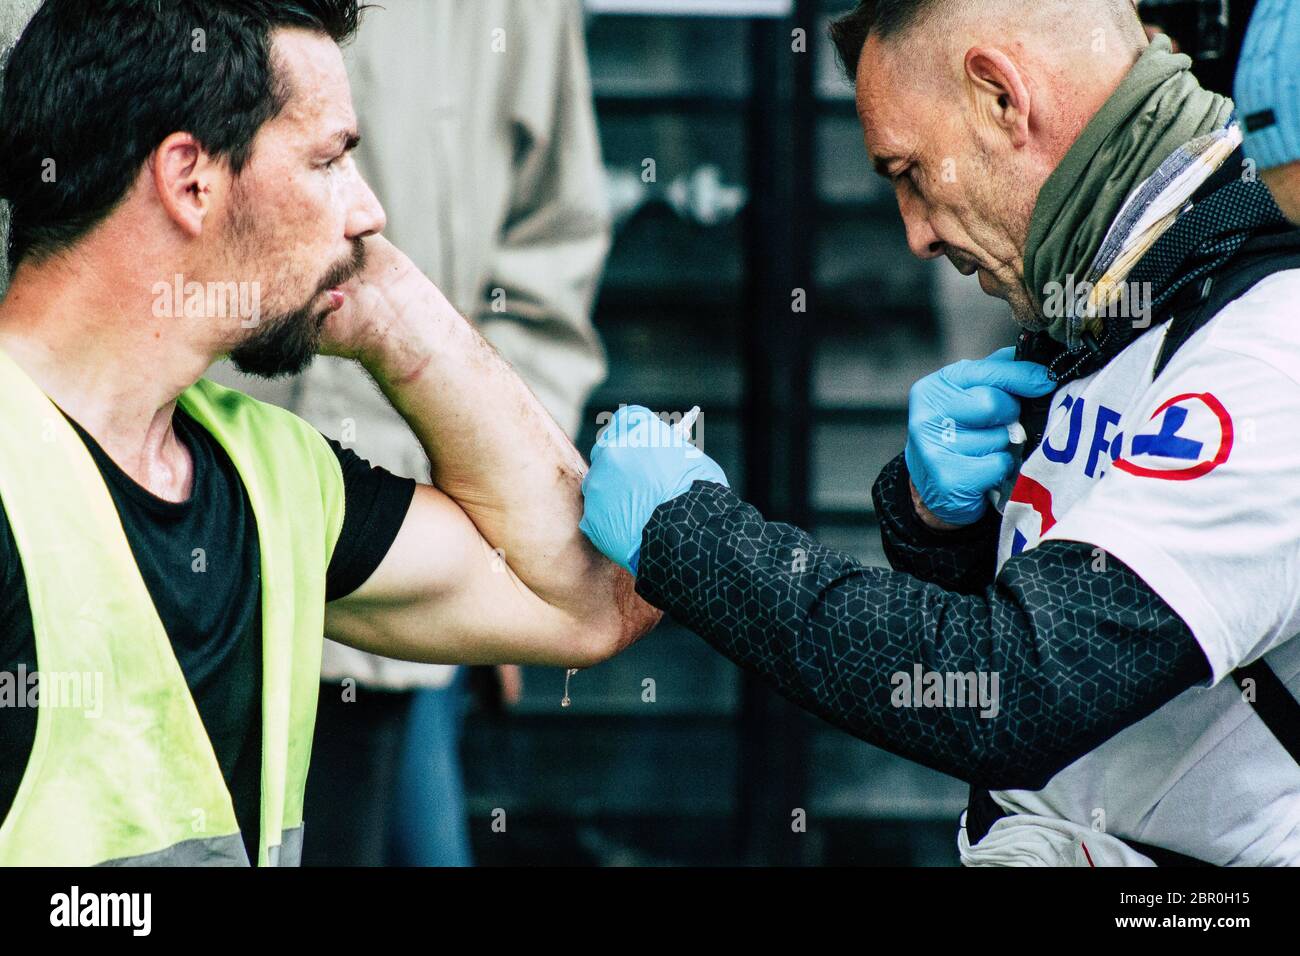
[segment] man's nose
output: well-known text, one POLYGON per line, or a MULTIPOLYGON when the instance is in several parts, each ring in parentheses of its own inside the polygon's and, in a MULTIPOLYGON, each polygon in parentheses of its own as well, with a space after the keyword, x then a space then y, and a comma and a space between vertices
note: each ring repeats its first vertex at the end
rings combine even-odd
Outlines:
POLYGON ((387 224, 385 211, 377 197, 365 181, 358 175, 356 179, 356 198, 349 213, 346 225, 347 239, 352 240, 361 239, 381 233, 387 224))
POLYGON ((929 218, 916 208, 915 204, 900 197, 900 212, 904 222, 907 240, 911 252, 918 258, 925 260, 936 259, 944 253, 945 245, 930 224, 929 218))

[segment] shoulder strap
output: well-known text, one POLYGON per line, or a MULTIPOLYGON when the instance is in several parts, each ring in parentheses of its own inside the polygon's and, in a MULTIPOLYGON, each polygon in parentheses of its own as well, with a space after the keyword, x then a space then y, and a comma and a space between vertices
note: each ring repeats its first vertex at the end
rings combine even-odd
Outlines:
POLYGON ((1179 349, 1198 331, 1229 304, 1247 293, 1262 280, 1275 273, 1292 269, 1300 269, 1300 229, 1289 229, 1256 236, 1243 245, 1239 253, 1217 271, 1176 297, 1168 308, 1174 317, 1152 376, 1161 372, 1179 349))
POLYGON ((1239 686, 1246 692, 1246 680, 1253 681, 1253 695, 1247 699, 1268 728, 1296 762, 1300 765, 1300 703, 1261 657, 1251 664, 1233 671, 1232 676, 1239 686))

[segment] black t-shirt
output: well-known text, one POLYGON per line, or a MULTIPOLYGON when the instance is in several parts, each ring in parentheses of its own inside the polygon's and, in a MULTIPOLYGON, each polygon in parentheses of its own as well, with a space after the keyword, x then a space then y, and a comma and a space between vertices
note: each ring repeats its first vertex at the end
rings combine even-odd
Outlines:
MULTIPOLYGON (((73 422, 104 477, 139 568, 193 696, 228 787, 251 860, 255 863, 259 834, 261 721, 261 609, 260 547, 252 507, 235 466, 218 441, 178 406, 174 416, 174 431, 193 456, 193 492, 186 502, 174 503, 155 497, 121 470, 79 424, 73 422)), ((370 577, 391 547, 412 501, 416 483, 374 467, 330 439, 342 467, 345 486, 345 518, 327 573, 327 601, 353 593, 370 577)), ((23 570, 7 516, 0 520, 0 670, 16 676, 21 664, 29 675, 37 670, 35 637, 23 570)), ((0 822, 12 806, 35 740, 37 710, 31 707, 0 707, 0 822)))

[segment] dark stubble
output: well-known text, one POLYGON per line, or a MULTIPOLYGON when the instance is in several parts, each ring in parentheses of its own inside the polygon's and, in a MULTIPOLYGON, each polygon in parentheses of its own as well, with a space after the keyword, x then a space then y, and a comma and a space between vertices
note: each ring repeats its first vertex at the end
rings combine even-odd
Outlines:
POLYGON ((231 362, 243 373, 268 379, 296 375, 305 370, 320 349, 324 324, 331 310, 315 304, 322 293, 345 283, 363 271, 366 256, 364 243, 359 238, 353 242, 352 254, 332 267, 303 306, 290 313, 263 318, 256 332, 231 352, 231 362))

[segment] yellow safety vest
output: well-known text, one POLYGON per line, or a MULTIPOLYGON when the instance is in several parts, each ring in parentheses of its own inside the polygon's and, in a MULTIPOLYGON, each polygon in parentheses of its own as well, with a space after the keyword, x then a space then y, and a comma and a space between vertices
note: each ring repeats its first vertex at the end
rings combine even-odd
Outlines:
MULTIPOLYGON (((35 743, 13 804, 0 827, 0 865, 248 865, 232 801, 189 688, 134 559, 109 490, 82 439, 27 374, 0 350, 0 494, 22 562, 35 632, 40 687, 35 743), (102 686, 101 700, 92 702, 50 689, 102 686)), ((178 402, 230 455, 247 491, 259 531, 262 597, 262 743, 259 865, 295 865, 301 858, 303 798, 317 704, 327 567, 343 523, 344 481, 337 457, 318 431, 288 412, 203 379, 181 395, 178 402)))

